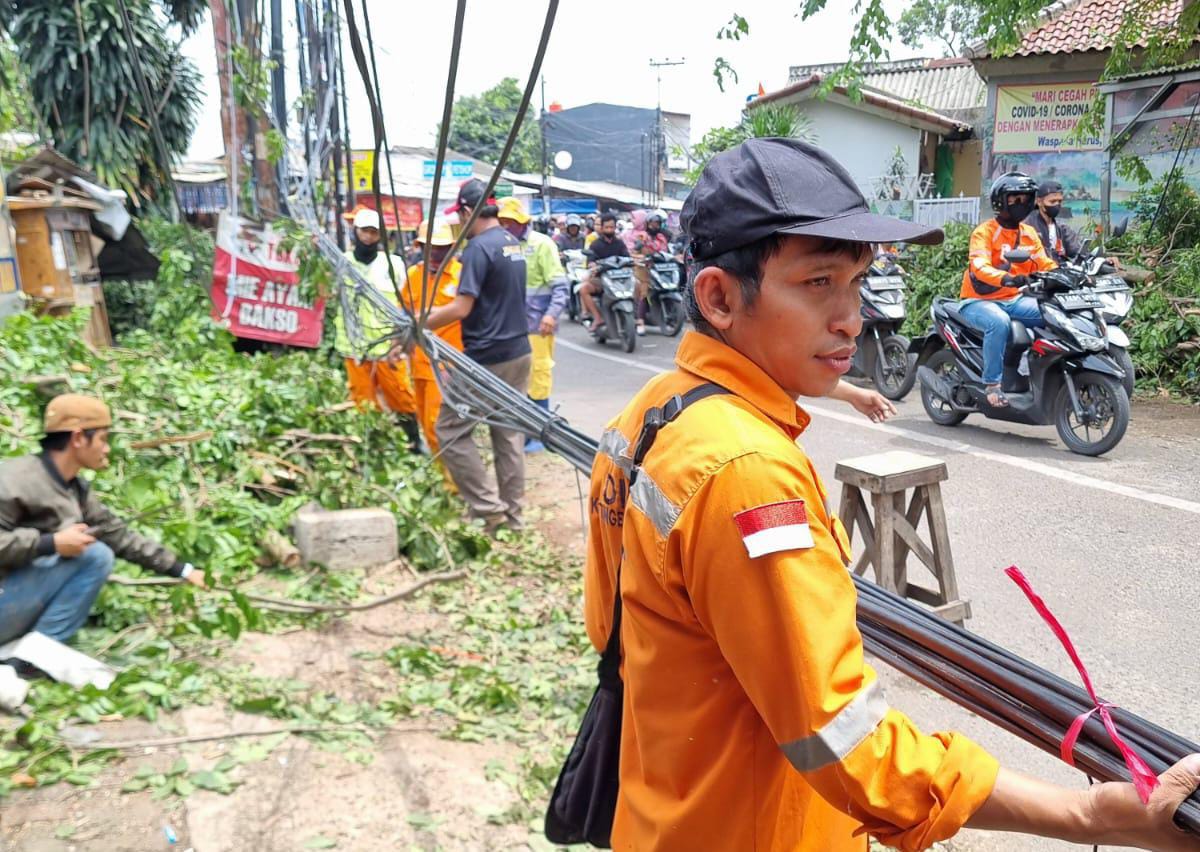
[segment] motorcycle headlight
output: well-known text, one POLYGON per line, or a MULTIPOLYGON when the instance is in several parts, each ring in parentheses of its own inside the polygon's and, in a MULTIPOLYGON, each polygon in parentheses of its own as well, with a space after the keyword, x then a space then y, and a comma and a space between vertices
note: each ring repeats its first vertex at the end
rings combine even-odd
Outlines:
POLYGON ((1042 308, 1042 315, 1052 327, 1065 334, 1078 346, 1085 351, 1103 351, 1107 346, 1106 340, 1091 333, 1094 330, 1083 317, 1076 317, 1070 316, 1053 304, 1043 303, 1042 308))

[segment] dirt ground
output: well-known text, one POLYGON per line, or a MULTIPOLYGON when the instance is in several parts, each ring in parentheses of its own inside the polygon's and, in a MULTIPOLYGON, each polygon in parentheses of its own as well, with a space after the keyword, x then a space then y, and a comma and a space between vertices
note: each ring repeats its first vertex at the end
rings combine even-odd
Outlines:
MULTIPOLYGON (((489 821, 515 804, 515 793, 500 780, 488 780, 488 765, 513 767, 513 746, 458 742, 439 737, 436 728, 416 725, 396 729, 375 744, 373 761, 363 766, 352 751, 333 753, 305 737, 287 737, 261 759, 241 765, 230 774, 241 784, 229 795, 199 790, 186 797, 154 801, 150 792, 122 793, 120 788, 143 764, 162 771, 184 756, 191 770, 210 768, 245 741, 221 741, 145 749, 107 767, 93 786, 85 789, 65 784, 15 792, 0 805, 0 850, 15 852, 141 852, 174 849, 204 852, 300 852, 311 849, 370 850, 499 850, 548 849, 533 825, 496 825, 489 821)), ((256 675, 312 682, 348 701, 377 702, 395 686, 396 671, 369 655, 393 647, 399 637, 427 632, 439 616, 413 611, 402 602, 332 621, 317 630, 245 635, 222 657, 228 665, 249 667, 256 675)), ((583 539, 578 488, 587 488, 561 459, 543 453, 528 459, 528 521, 564 552, 582 553, 583 539)), ((279 728, 279 720, 236 712, 218 704, 185 708, 152 724, 134 719, 101 724, 106 741, 131 741, 279 728)), ((369 573, 364 594, 376 594, 405 585, 409 579, 397 568, 394 576, 369 573)))

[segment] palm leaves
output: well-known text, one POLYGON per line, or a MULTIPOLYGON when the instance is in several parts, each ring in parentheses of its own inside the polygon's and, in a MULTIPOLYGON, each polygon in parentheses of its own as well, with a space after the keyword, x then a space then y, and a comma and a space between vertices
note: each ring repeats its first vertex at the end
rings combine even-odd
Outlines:
POLYGON ((156 121, 172 156, 186 153, 201 98, 199 73, 167 31, 173 21, 188 31, 197 25, 207 4, 199 0, 125 0, 130 17, 133 52, 129 50, 118 0, 12 0, 0 3, 0 18, 27 78, 33 103, 59 151, 93 171, 106 184, 124 189, 137 206, 163 197, 171 164, 158 161, 151 127, 156 121), (151 93, 151 104, 141 103, 134 62, 140 62, 151 93))

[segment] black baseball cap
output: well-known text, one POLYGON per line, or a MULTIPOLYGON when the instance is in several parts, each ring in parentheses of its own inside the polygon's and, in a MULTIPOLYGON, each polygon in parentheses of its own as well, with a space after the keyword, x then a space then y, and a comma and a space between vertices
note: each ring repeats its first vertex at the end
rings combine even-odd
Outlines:
POLYGON ((865 199, 848 172, 824 150, 795 138, 754 138, 712 158, 681 209, 681 228, 690 237, 692 257, 701 261, 776 234, 793 234, 867 243, 895 243, 938 244, 945 238, 941 229, 871 213, 865 199))
POLYGON ((1046 180, 1038 184, 1038 188, 1035 196, 1042 199, 1051 194, 1064 192, 1062 184, 1054 180, 1046 180))
MULTIPOLYGON (((445 213, 457 213, 464 207, 477 208, 483 200, 487 187, 486 183, 479 179, 469 178, 460 184, 455 203, 444 210, 445 213)), ((494 198, 488 198, 487 203, 492 205, 496 203, 494 198)))

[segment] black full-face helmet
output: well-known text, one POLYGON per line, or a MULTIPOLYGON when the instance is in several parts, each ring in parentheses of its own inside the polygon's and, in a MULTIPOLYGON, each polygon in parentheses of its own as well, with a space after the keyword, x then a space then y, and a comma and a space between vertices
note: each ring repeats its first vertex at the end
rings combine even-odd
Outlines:
POLYGON ((1034 201, 1038 187, 1037 182, 1031 177, 1021 172, 1009 172, 998 177, 991 186, 990 199, 992 210, 998 217, 1015 222, 1023 221, 1036 206, 1034 201), (1012 196, 1026 195, 1028 200, 1016 204, 1010 203, 1012 196))

